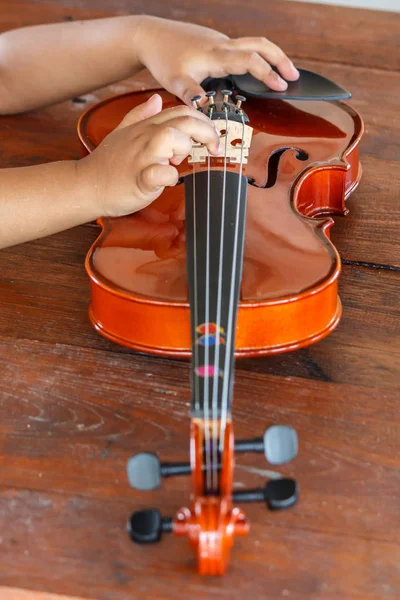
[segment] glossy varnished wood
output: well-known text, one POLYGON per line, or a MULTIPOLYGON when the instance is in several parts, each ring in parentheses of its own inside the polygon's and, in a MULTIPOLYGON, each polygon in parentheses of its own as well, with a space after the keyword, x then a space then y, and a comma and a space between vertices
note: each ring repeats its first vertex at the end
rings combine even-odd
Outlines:
MULTIPOLYGON (((298 349, 320 341, 337 327, 342 311, 337 291, 337 282, 341 267, 338 253, 330 241, 331 215, 347 214, 346 201, 359 185, 362 171, 359 159, 359 147, 364 131, 362 119, 351 107, 339 102, 287 102, 249 98, 245 107, 252 129, 252 141, 247 163, 242 172, 259 187, 247 184, 247 207, 242 278, 236 335, 236 356, 240 357, 278 354, 298 349), (284 150, 274 174, 269 168, 273 154, 284 150)), ((165 191, 151 206, 132 216, 100 219, 101 233, 87 255, 85 266, 91 282, 90 320, 98 332, 114 342, 145 353, 172 356, 189 356, 191 351, 185 241, 185 210, 184 195, 193 166, 184 161, 178 168, 185 184, 165 191)), ((78 123, 79 136, 85 150, 91 153, 135 106, 149 99, 153 91, 135 92, 108 99, 88 109, 78 123)), ((175 96, 158 89, 166 109, 176 104, 175 96)), ((223 168, 216 160, 212 160, 211 169, 223 168)), ((195 168, 200 172, 207 168, 200 165, 195 168)), ((235 173, 235 165, 228 168, 235 173)))
MULTIPOLYGON (((396 44, 399 15, 287 2, 257 4, 257 14, 235 1, 229 14, 221 3, 145 3, 117 0, 112 4, 103 0, 61 0, 43 3, 0 0, 1 27, 106 14, 107 10, 131 12, 148 10, 181 19, 194 20, 243 34, 277 31, 276 41, 301 58, 300 65, 332 78, 353 91, 352 105, 363 114, 367 129, 360 152, 364 170, 362 183, 348 204, 349 216, 336 218, 331 237, 344 260, 339 289, 344 309, 341 324, 333 334, 313 347, 279 357, 241 360, 236 374, 234 407, 235 437, 245 438, 260 434, 264 427, 277 422, 294 425, 300 438, 300 457, 281 472, 299 479, 302 501, 290 512, 272 515, 261 506, 246 506, 253 534, 236 540, 233 560, 224 581, 199 581, 186 540, 169 536, 158 547, 140 548, 131 544, 124 530, 128 513, 152 504, 171 516, 189 497, 189 482, 184 478, 170 479, 153 497, 132 491, 126 483, 125 460, 133 453, 151 449, 167 461, 188 459, 189 366, 183 362, 139 355, 108 342, 95 333, 86 319, 89 288, 83 265, 86 252, 99 233, 97 227, 87 226, 0 252, 0 584, 14 590, 0 589, 0 599, 15 600, 15 588, 29 589, 22 600, 51 600, 36 591, 97 600, 219 598, 321 600, 395 598, 400 588, 398 557, 400 549, 399 492, 400 310, 399 306, 400 228, 399 180, 400 130, 396 91, 400 87, 399 52, 396 44)), ((0 119, 1 166, 17 166, 80 156, 75 130, 78 117, 90 102, 152 82, 144 76, 86 97, 86 104, 70 102, 30 115, 0 119)), ((242 487, 260 486, 269 467, 260 456, 239 456, 234 481, 242 487)))

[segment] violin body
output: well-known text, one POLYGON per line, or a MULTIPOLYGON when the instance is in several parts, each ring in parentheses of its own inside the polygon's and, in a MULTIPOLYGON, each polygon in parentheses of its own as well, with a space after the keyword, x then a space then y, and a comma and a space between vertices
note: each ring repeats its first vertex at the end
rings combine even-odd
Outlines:
MULTIPOLYGON (((247 99, 246 108, 253 130, 253 137, 247 164, 243 166, 243 173, 254 185, 248 185, 248 192, 242 277, 236 334, 235 357, 276 354, 300 348, 321 340, 336 327, 341 315, 341 304, 338 296, 339 256, 328 235, 333 222, 329 215, 343 215, 347 212, 345 201, 357 186, 361 176, 358 149, 363 130, 361 118, 350 106, 340 102, 327 102, 252 98, 247 99)), ((90 320, 98 332, 112 341, 144 353, 187 357, 191 355, 190 312, 188 297, 185 246, 185 217, 184 184, 168 189, 149 207, 128 217, 100 219, 101 233, 87 255, 86 268, 91 284, 90 320)), ((86 152, 91 152, 118 125, 128 111, 147 100, 153 91, 134 92, 104 101, 88 110, 80 119, 78 133, 86 152)), ((164 90, 156 90, 162 96, 164 109, 181 102, 164 90)), ((187 160, 178 167, 182 178, 194 170, 187 160)), ((222 160, 213 158, 214 168, 222 168, 222 160)), ((238 165, 228 165, 228 170, 237 171, 238 165)))
MULTIPOLYGON (((162 477, 191 474, 192 490, 190 505, 179 510, 174 517, 162 518, 156 509, 134 512, 128 521, 128 532, 135 543, 158 542, 164 531, 186 536, 197 558, 198 570, 201 575, 222 575, 226 571, 234 538, 250 531, 245 513, 236 505, 242 502, 265 502, 270 510, 287 509, 297 502, 298 488, 294 479, 274 478, 262 488, 233 491, 234 457, 237 452, 262 452, 271 465, 285 464, 297 456, 297 433, 287 425, 271 425, 259 439, 235 441, 232 422, 232 399, 235 357, 273 354, 296 349, 320 340, 336 327, 342 313, 337 291, 341 260, 329 237, 332 215, 346 215, 345 201, 358 184, 361 174, 357 148, 363 132, 362 120, 351 107, 336 101, 325 101, 250 97, 242 110, 243 97, 218 83, 218 91, 207 91, 208 105, 201 108, 194 97, 194 106, 209 116, 220 131, 224 157, 210 157, 202 146, 193 141, 191 155, 179 165, 180 182, 139 213, 124 217, 100 219, 101 233, 87 255, 86 268, 91 284, 90 319, 98 332, 113 341, 142 352, 170 356, 191 357, 190 463, 161 463, 153 453, 141 453, 128 459, 127 478, 134 489, 148 490, 158 488, 162 477)), ((153 92, 133 92, 103 102, 85 112, 79 123, 78 132, 85 151, 92 152, 132 108, 146 101, 153 92)), ((300 87, 316 80, 322 82, 326 97, 329 81, 305 72, 300 87)), ((179 100, 160 89, 164 108, 175 106, 179 100)))

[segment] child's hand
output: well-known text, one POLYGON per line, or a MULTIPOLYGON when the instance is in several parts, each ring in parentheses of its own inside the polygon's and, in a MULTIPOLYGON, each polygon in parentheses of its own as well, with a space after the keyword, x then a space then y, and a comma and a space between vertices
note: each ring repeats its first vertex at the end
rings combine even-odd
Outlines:
POLYGON ((135 37, 135 50, 142 64, 149 69, 153 76, 165 89, 179 97, 188 104, 193 96, 198 95, 204 96, 204 91, 199 84, 208 77, 222 77, 232 74, 244 74, 248 72, 276 91, 287 89, 287 83, 275 72, 271 69, 271 65, 277 67, 282 76, 289 81, 298 79, 299 74, 289 59, 280 48, 265 38, 248 38, 230 39, 225 35, 211 29, 195 25, 144 16, 137 26, 135 37))
POLYGON ((121 216, 135 212, 145 207, 158 197, 166 186, 175 186, 179 177, 178 171, 174 165, 180 164, 190 153, 192 146, 191 138, 206 145, 211 154, 217 155, 221 152, 219 135, 212 121, 200 112, 182 105, 161 112, 162 98, 156 94, 148 101, 132 110, 114 131, 108 135, 93 153, 78 162, 79 177, 87 191, 89 199, 94 201, 99 216, 121 216))

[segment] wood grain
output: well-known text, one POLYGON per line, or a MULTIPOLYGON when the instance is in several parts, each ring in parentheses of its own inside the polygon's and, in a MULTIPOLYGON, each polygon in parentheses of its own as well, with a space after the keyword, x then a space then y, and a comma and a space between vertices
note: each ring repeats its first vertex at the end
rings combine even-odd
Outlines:
POLYGON ((232 37, 247 35, 265 36, 284 48, 287 53, 296 58, 307 59, 317 59, 322 62, 339 63, 389 70, 399 70, 400 62, 399 38, 400 14, 381 11, 367 11, 358 9, 302 3, 270 2, 261 3, 257 0, 248 0, 244 6, 242 0, 205 0, 200 4, 194 0, 170 0, 166 3, 155 0, 148 0, 145 4, 140 0, 91 0, 31 0, 13 0, 12 7, 8 7, 7 0, 1 0, 7 7, 6 16, 2 20, 5 26, 50 22, 70 16, 76 19, 106 16, 113 14, 147 14, 184 21, 194 22, 217 29, 232 37))
MULTIPOLYGON (((18 347, 5 341, 0 345, 2 358, 7 356, 7 377, 0 395, 6 399, 0 419, 3 452, 1 508, 3 536, 0 572, 10 586, 22 585, 21 573, 29 574, 30 586, 77 595, 82 589, 96 590, 96 598, 124 598, 139 588, 146 597, 175 598, 174 583, 190 585, 195 599, 210 592, 209 584, 195 579, 185 540, 167 539, 159 547, 142 549, 131 545, 123 529, 130 510, 152 503, 170 515, 187 499, 189 491, 186 479, 169 480, 160 491, 150 497, 130 491, 125 480, 125 459, 132 453, 150 448, 165 459, 184 460, 187 453, 189 386, 187 365, 183 362, 168 370, 157 360, 151 370, 125 356, 112 359, 107 352, 78 348, 21 342, 18 347), (18 393, 12 391, 6 381, 19 380, 18 393), (39 555, 36 543, 31 534, 42 541, 39 555)), ((399 483, 398 457, 393 451, 399 443, 398 393, 323 382, 307 382, 294 378, 268 377, 253 373, 239 373, 234 408, 237 437, 255 435, 254 414, 258 429, 275 422, 294 424, 302 441, 298 460, 280 472, 290 475, 298 474, 303 498, 295 510, 276 516, 255 505, 247 508, 252 520, 252 537, 238 542, 229 575, 229 597, 265 598, 263 568, 268 572, 270 598, 275 598, 286 589, 293 594, 301 583, 299 598, 315 597, 378 598, 385 585, 397 590, 398 580, 395 555, 400 531, 397 495, 399 483), (385 582, 378 567, 385 555, 385 582), (316 560, 323 548, 324 560, 316 560), (347 588, 350 574, 353 588, 347 588)), ((260 456, 239 458, 235 481, 242 486, 260 485, 266 465, 260 456)), ((226 587, 214 581, 211 588, 215 597, 225 597, 226 587)))
MULTIPOLYGON (((259 508, 260 524, 256 518, 250 536, 239 539, 235 546, 235 555, 226 578, 204 580, 193 574, 193 564, 184 539, 167 538, 155 547, 140 548, 132 545, 124 531, 126 516, 132 508, 131 500, 110 503, 73 496, 66 498, 51 491, 44 493, 8 489, 0 498, 2 527, 13 519, 18 539, 13 538, 8 526, 1 551, 2 566, 12 586, 17 587, 29 579, 31 589, 55 589, 72 596, 86 589, 88 595, 96 591, 96 600, 127 600, 131 598, 152 598, 165 600, 179 597, 186 598, 189 589, 191 598, 202 600, 207 597, 236 599, 247 597, 254 599, 293 597, 299 600, 314 600, 319 598, 380 600, 384 597, 395 597, 400 584, 397 561, 398 543, 346 535, 345 523, 341 532, 318 531, 319 522, 293 529, 292 518, 295 513, 266 514, 259 508), (39 547, 35 537, 42 542, 39 547), (37 568, 42 563, 43 571, 37 568)), ((343 513, 348 508, 336 500, 328 508, 343 513)), ((361 511, 354 517, 362 521, 365 515, 361 511)), ((382 507, 376 506, 373 515, 380 514, 382 507)), ((296 513, 300 522, 301 514, 296 513)))
MULTIPOLYGON (((124 463, 131 454, 149 448, 159 453, 164 460, 186 460, 188 454, 189 365, 182 361, 166 368, 165 362, 141 357, 134 360, 128 355, 112 355, 105 351, 20 340, 18 345, 4 338, 0 342, 0 357, 6 364, 1 384, 0 433, 4 455, 2 485, 41 490, 49 487, 56 491, 110 499, 138 496, 127 487, 124 463), (82 481, 90 481, 90 486, 82 489, 82 481), (9 384, 18 381, 18 388, 9 384)), ((398 477, 393 471, 399 459, 391 451, 399 442, 397 403, 400 399, 400 391, 395 388, 383 390, 378 379, 375 386, 362 386, 271 375, 238 368, 234 410, 236 437, 245 438, 260 433, 273 422, 292 423, 305 443, 295 464, 282 469, 293 474, 299 468, 307 488, 326 495, 337 493, 337 482, 333 472, 338 468, 348 475, 340 477, 343 495, 350 493, 352 469, 357 462, 357 472, 366 476, 373 466, 387 468, 387 478, 380 473, 382 495, 394 493, 398 477), (381 415, 384 407, 387 424, 382 428, 381 415), (346 457, 350 444, 352 457, 346 457)), ((239 457, 238 465, 266 469, 265 460, 260 456, 239 457)), ((168 494, 185 495, 186 483, 183 478, 167 481, 168 494)), ((258 480, 250 472, 240 473, 240 484, 254 485, 258 480)), ((395 529, 384 526, 378 535, 387 539, 399 535, 395 529)), ((375 499, 374 486, 364 493, 375 499)), ((383 518, 396 518, 386 513, 383 518)), ((351 497, 349 501, 358 502, 357 498, 351 497)))
MULTIPOLYGON (((400 514, 399 510, 400 464, 400 303, 400 220, 399 195, 400 125, 397 100, 400 84, 399 15, 310 4, 229 0, 199 2, 119 0, 0 1, 0 29, 74 18, 143 12, 206 24, 232 35, 268 35, 298 59, 298 64, 331 78, 353 92, 352 105, 362 113, 367 129, 360 151, 364 172, 360 187, 348 202, 349 216, 337 219, 331 235, 344 261, 339 287, 345 313, 337 330, 319 344, 285 356, 237 361, 234 407, 235 434, 239 439, 259 435, 270 423, 292 424, 299 433, 300 454, 292 464, 280 468, 280 473, 299 478, 301 500, 293 510, 275 514, 258 505, 246 506, 252 526, 250 536, 237 540, 227 578, 202 580, 194 572, 194 562, 186 540, 167 537, 160 545, 145 548, 132 545, 124 529, 131 510, 153 506, 170 516, 188 500, 190 490, 187 478, 170 479, 154 494, 134 492, 126 482, 125 465, 130 454, 147 450, 157 452, 162 459, 182 461, 188 458, 189 363, 140 355, 106 341, 93 331, 86 316, 90 290, 83 265, 86 253, 99 231, 91 224, 0 252, 0 587, 0 600, 72 600, 191 599, 318 600, 387 600, 399 597, 400 514)), ((32 114, 0 118, 0 164, 4 167, 78 158, 81 152, 76 134, 77 118, 86 107, 104 97, 155 84, 144 72, 132 79, 88 95, 80 102, 70 101, 32 114)), ((236 462, 235 484, 238 488, 260 486, 273 472, 260 455, 241 455, 236 462)))

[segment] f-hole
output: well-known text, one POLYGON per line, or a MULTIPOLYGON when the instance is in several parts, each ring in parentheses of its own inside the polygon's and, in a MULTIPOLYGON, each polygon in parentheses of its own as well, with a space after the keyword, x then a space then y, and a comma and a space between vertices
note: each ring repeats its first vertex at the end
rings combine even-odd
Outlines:
POLYGON ((276 182, 279 168, 279 163, 282 156, 286 151, 291 149, 297 151, 296 158, 301 161, 305 161, 308 160, 309 156, 306 152, 298 148, 294 148, 289 146, 275 150, 270 156, 268 162, 268 170, 266 184, 258 186, 255 183, 254 179, 249 179, 248 182, 249 184, 259 188, 270 188, 274 186, 276 182))

